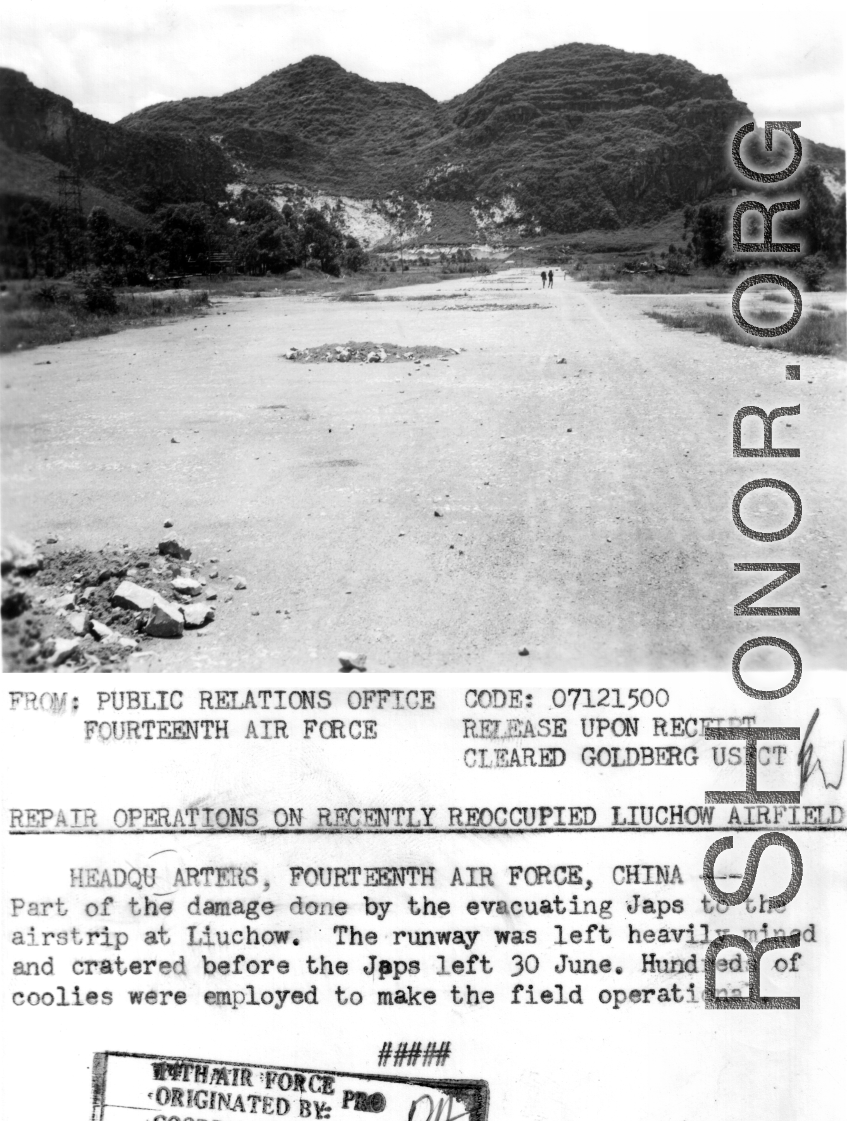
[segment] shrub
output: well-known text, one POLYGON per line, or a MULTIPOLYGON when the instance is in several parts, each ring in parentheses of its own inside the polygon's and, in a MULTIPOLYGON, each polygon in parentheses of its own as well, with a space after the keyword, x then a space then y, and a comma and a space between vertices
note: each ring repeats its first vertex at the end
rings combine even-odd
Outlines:
POLYGON ((34 295, 34 299, 41 303, 51 305, 58 303, 59 299, 59 289, 57 285, 48 283, 40 286, 34 295))
POLYGON ((87 277, 83 283, 82 288, 85 307, 90 312, 96 314, 116 314, 118 310, 117 298, 113 288, 104 275, 98 271, 87 277))
POLYGON ((827 263, 825 255, 819 252, 803 260, 799 266, 799 271, 804 281, 806 290, 811 292, 820 291, 827 272, 827 263))
POLYGON ((667 272, 672 275, 689 276, 691 271, 689 260, 681 254, 675 252, 668 255, 666 266, 667 272))

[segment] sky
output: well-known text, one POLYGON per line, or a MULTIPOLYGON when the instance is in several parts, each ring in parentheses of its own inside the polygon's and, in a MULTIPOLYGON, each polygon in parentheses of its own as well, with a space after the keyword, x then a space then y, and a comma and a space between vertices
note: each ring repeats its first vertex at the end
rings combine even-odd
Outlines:
POLYGON ((406 81, 442 101, 468 89, 495 66, 515 54, 577 41, 605 44, 631 51, 671 54, 708 73, 726 76, 736 97, 748 104, 757 120, 801 120, 803 136, 844 148, 844 2, 782 0, 746 6, 736 0, 668 3, 664 0, 579 0, 524 0, 427 0, 314 0, 288 3, 277 0, 240 0, 228 3, 193 0, 0 0, 0 64, 24 71, 35 84, 70 98, 79 109, 111 122, 154 102, 228 92, 311 54, 323 54, 372 81, 406 81))

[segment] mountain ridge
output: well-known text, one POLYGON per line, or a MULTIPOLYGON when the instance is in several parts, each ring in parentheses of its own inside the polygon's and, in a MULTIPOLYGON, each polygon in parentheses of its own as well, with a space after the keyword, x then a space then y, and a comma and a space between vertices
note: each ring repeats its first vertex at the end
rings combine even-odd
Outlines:
MULTIPOLYGON (((364 208, 385 236, 490 241, 594 229, 607 231, 650 222, 735 184, 727 155, 730 135, 753 115, 721 75, 706 75, 684 60, 590 44, 572 43, 507 58, 465 92, 441 102, 416 87, 399 82, 376 82, 345 69, 328 56, 311 55, 230 93, 155 103, 110 124, 79 111, 64 97, 36 87, 20 71, 0 70, 0 140, 19 153, 35 154, 74 170, 91 186, 144 215, 163 203, 178 201, 221 203, 245 188, 260 192, 277 204, 317 197, 344 222, 344 212, 364 208)), ((803 148, 843 184, 844 152, 808 141, 803 148)))

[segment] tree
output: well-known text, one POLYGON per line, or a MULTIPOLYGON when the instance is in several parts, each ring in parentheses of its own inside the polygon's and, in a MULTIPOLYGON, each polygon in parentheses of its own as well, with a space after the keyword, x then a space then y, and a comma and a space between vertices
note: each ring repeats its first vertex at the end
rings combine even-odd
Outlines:
POLYGON ((249 225, 262 225, 279 222, 281 218, 280 213, 272 203, 260 196, 247 196, 238 211, 238 218, 243 222, 249 225))
POLYGON ((213 216, 208 207, 200 203, 166 205, 159 208, 154 215, 151 233, 151 248, 164 259, 167 268, 174 272, 203 271, 207 269, 216 226, 213 216))
POLYGON ((318 260, 322 270, 330 275, 339 276, 343 255, 343 239, 339 230, 327 220, 325 216, 313 206, 304 211, 300 236, 301 254, 306 264, 310 258, 318 260))
POLYGON ((111 258, 113 242, 110 217, 104 207, 96 206, 91 210, 87 220, 87 233, 89 244, 89 253, 93 264, 97 267, 112 263, 111 258))
MULTIPOLYGON (((49 219, 27 200, 20 208, 9 224, 8 237, 8 246, 16 245, 19 249, 18 266, 26 277, 33 277, 40 271, 47 272, 47 248, 45 237, 50 227, 49 219)), ((49 275, 53 274, 52 267, 49 275)))
POLYGON ((802 260, 799 266, 799 271, 805 283, 806 290, 811 292, 820 291, 827 274, 827 259, 823 253, 817 253, 802 260))
POLYGON ((113 283, 123 279, 127 246, 124 244, 129 231, 111 219, 108 213, 103 207, 95 206, 89 214, 86 224, 86 233, 89 259, 96 269, 102 270, 111 277, 113 283))
POLYGON ((289 203, 280 210, 268 200, 259 195, 244 192, 232 209, 237 224, 235 238, 235 254, 241 266, 252 274, 281 273, 299 264, 301 256, 296 215, 289 203))
POLYGON ((695 254, 699 262, 706 267, 713 267, 721 262, 727 248, 726 230, 727 226, 727 212, 723 205, 706 203, 698 208, 692 220, 692 242, 695 254))
POLYGON ((814 163, 805 170, 801 186, 800 226, 805 239, 804 252, 812 255, 822 253, 833 262, 842 259, 844 254, 843 232, 844 226, 844 197, 837 202, 827 187, 820 167, 814 163))
POLYGON ((262 275, 268 272, 281 273, 295 266, 299 260, 299 248, 296 232, 282 222, 277 214, 275 219, 270 219, 251 224, 246 223, 239 228, 237 238, 237 256, 248 272, 262 275))
POLYGON ((344 250, 342 260, 343 267, 352 272, 357 272, 367 266, 369 258, 367 253, 358 240, 352 236, 348 236, 344 241, 344 250))

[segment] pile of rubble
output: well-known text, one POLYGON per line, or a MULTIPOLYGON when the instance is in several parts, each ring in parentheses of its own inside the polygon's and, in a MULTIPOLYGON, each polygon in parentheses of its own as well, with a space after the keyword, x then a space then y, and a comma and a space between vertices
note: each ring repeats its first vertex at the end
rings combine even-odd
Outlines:
POLYGON ((531 303, 491 303, 469 304, 452 304, 442 308, 430 310, 448 311, 452 310, 461 311, 486 311, 527 310, 538 309, 545 310, 551 308, 555 305, 542 304, 534 302, 531 303))
POLYGON ((281 355, 285 360, 303 362, 353 362, 370 363, 411 361, 420 362, 426 359, 447 357, 461 353, 458 349, 427 345, 413 347, 403 346, 387 343, 381 344, 370 342, 349 342, 345 344, 325 344, 315 347, 303 349, 291 347, 281 355))
MULTIPOLYGON (((126 668, 127 661, 152 639, 181 637, 185 630, 203 628, 214 620, 218 591, 210 582, 219 579, 216 558, 210 558, 205 574, 196 560, 190 564, 191 550, 174 536, 163 539, 155 550, 111 550, 53 549, 12 539, 2 549, 2 602, 4 670, 24 672, 109 672, 126 668)), ((247 588, 243 578, 230 577, 234 591, 247 588)), ((43 545, 57 545, 57 537, 49 536, 43 545)))

